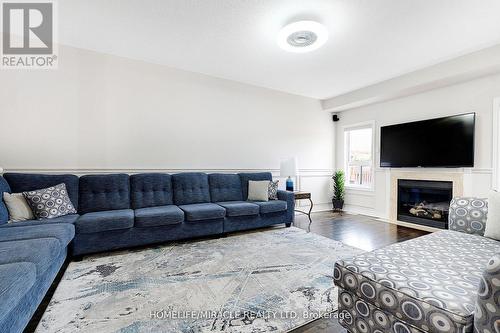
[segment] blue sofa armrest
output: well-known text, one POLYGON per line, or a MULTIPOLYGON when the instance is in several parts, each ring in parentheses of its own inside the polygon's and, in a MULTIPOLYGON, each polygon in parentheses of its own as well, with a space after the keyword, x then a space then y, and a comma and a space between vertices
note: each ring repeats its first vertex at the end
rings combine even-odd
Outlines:
POLYGON ((287 214, 286 223, 293 223, 295 214, 294 213, 295 207, 295 203, 294 196, 293 192, 288 191, 278 190, 278 200, 282 200, 287 202, 287 214))
POLYGON ((498 296, 500 292, 500 286, 497 284, 500 279, 500 252, 497 253, 489 260, 487 265, 483 272, 483 275, 480 281, 478 294, 475 307, 474 318, 474 332, 499 332, 498 329, 500 326, 500 318, 498 315, 498 310, 500 307, 500 300, 498 296))
POLYGON ((449 222, 448 228, 451 230, 483 236, 484 234, 488 210, 488 204, 487 200, 483 198, 465 197, 456 197, 451 200, 450 205, 448 222, 449 222))

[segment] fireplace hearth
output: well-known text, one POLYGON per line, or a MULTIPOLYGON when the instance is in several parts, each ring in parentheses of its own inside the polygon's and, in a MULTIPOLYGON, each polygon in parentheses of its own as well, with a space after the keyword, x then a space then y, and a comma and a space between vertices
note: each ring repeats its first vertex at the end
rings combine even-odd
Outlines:
POLYGON ((397 190, 397 219, 401 221, 427 226, 443 229, 447 229, 448 223, 449 204, 452 198, 453 192, 453 182, 449 181, 419 180, 398 179, 397 190))

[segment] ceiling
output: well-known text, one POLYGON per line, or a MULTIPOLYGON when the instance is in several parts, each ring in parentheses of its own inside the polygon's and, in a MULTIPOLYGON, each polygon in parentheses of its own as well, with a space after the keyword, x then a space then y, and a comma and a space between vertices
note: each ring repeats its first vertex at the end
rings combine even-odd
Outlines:
POLYGON ((65 0, 58 2, 59 39, 62 44, 151 62, 314 98, 323 99, 341 94, 499 43, 500 43, 500 0, 237 0, 65 0), (328 28, 330 35, 328 42, 321 49, 305 54, 288 53, 278 47, 275 40, 277 33, 285 24, 302 19, 318 20, 328 28))

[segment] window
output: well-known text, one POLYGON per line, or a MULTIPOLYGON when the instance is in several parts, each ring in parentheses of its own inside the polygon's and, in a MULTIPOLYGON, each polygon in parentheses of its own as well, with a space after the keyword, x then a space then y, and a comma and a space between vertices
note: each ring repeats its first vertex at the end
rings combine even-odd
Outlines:
POLYGON ((344 129, 345 140, 344 138, 345 164, 346 186, 350 187, 365 188, 369 189, 373 188, 373 173, 374 169, 373 164, 373 124, 367 124, 356 126, 348 127, 344 129))

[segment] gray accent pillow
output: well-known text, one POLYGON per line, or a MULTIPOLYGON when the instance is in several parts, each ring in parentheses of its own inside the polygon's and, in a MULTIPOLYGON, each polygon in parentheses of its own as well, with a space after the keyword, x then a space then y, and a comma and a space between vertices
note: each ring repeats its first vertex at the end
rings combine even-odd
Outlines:
POLYGON ((11 193, 3 192, 3 198, 4 202, 8 210, 9 215, 9 219, 8 223, 30 220, 35 218, 31 208, 28 204, 23 194, 24 193, 15 193, 9 194, 11 193))
POLYGON ((24 197, 30 206, 34 214, 38 219, 45 218, 54 218, 70 214, 75 214, 76 210, 73 205, 68 195, 65 183, 62 183, 55 186, 43 189, 33 191, 23 192, 24 197))
POLYGON ((269 182, 268 191, 268 196, 269 200, 278 200, 277 191, 278 193, 278 186, 279 180, 275 180, 277 181, 271 181, 269 182))
POLYGON ((248 196, 247 200, 250 201, 268 201, 269 197, 269 187, 270 181, 266 180, 262 181, 255 181, 249 180, 248 185, 248 196))

